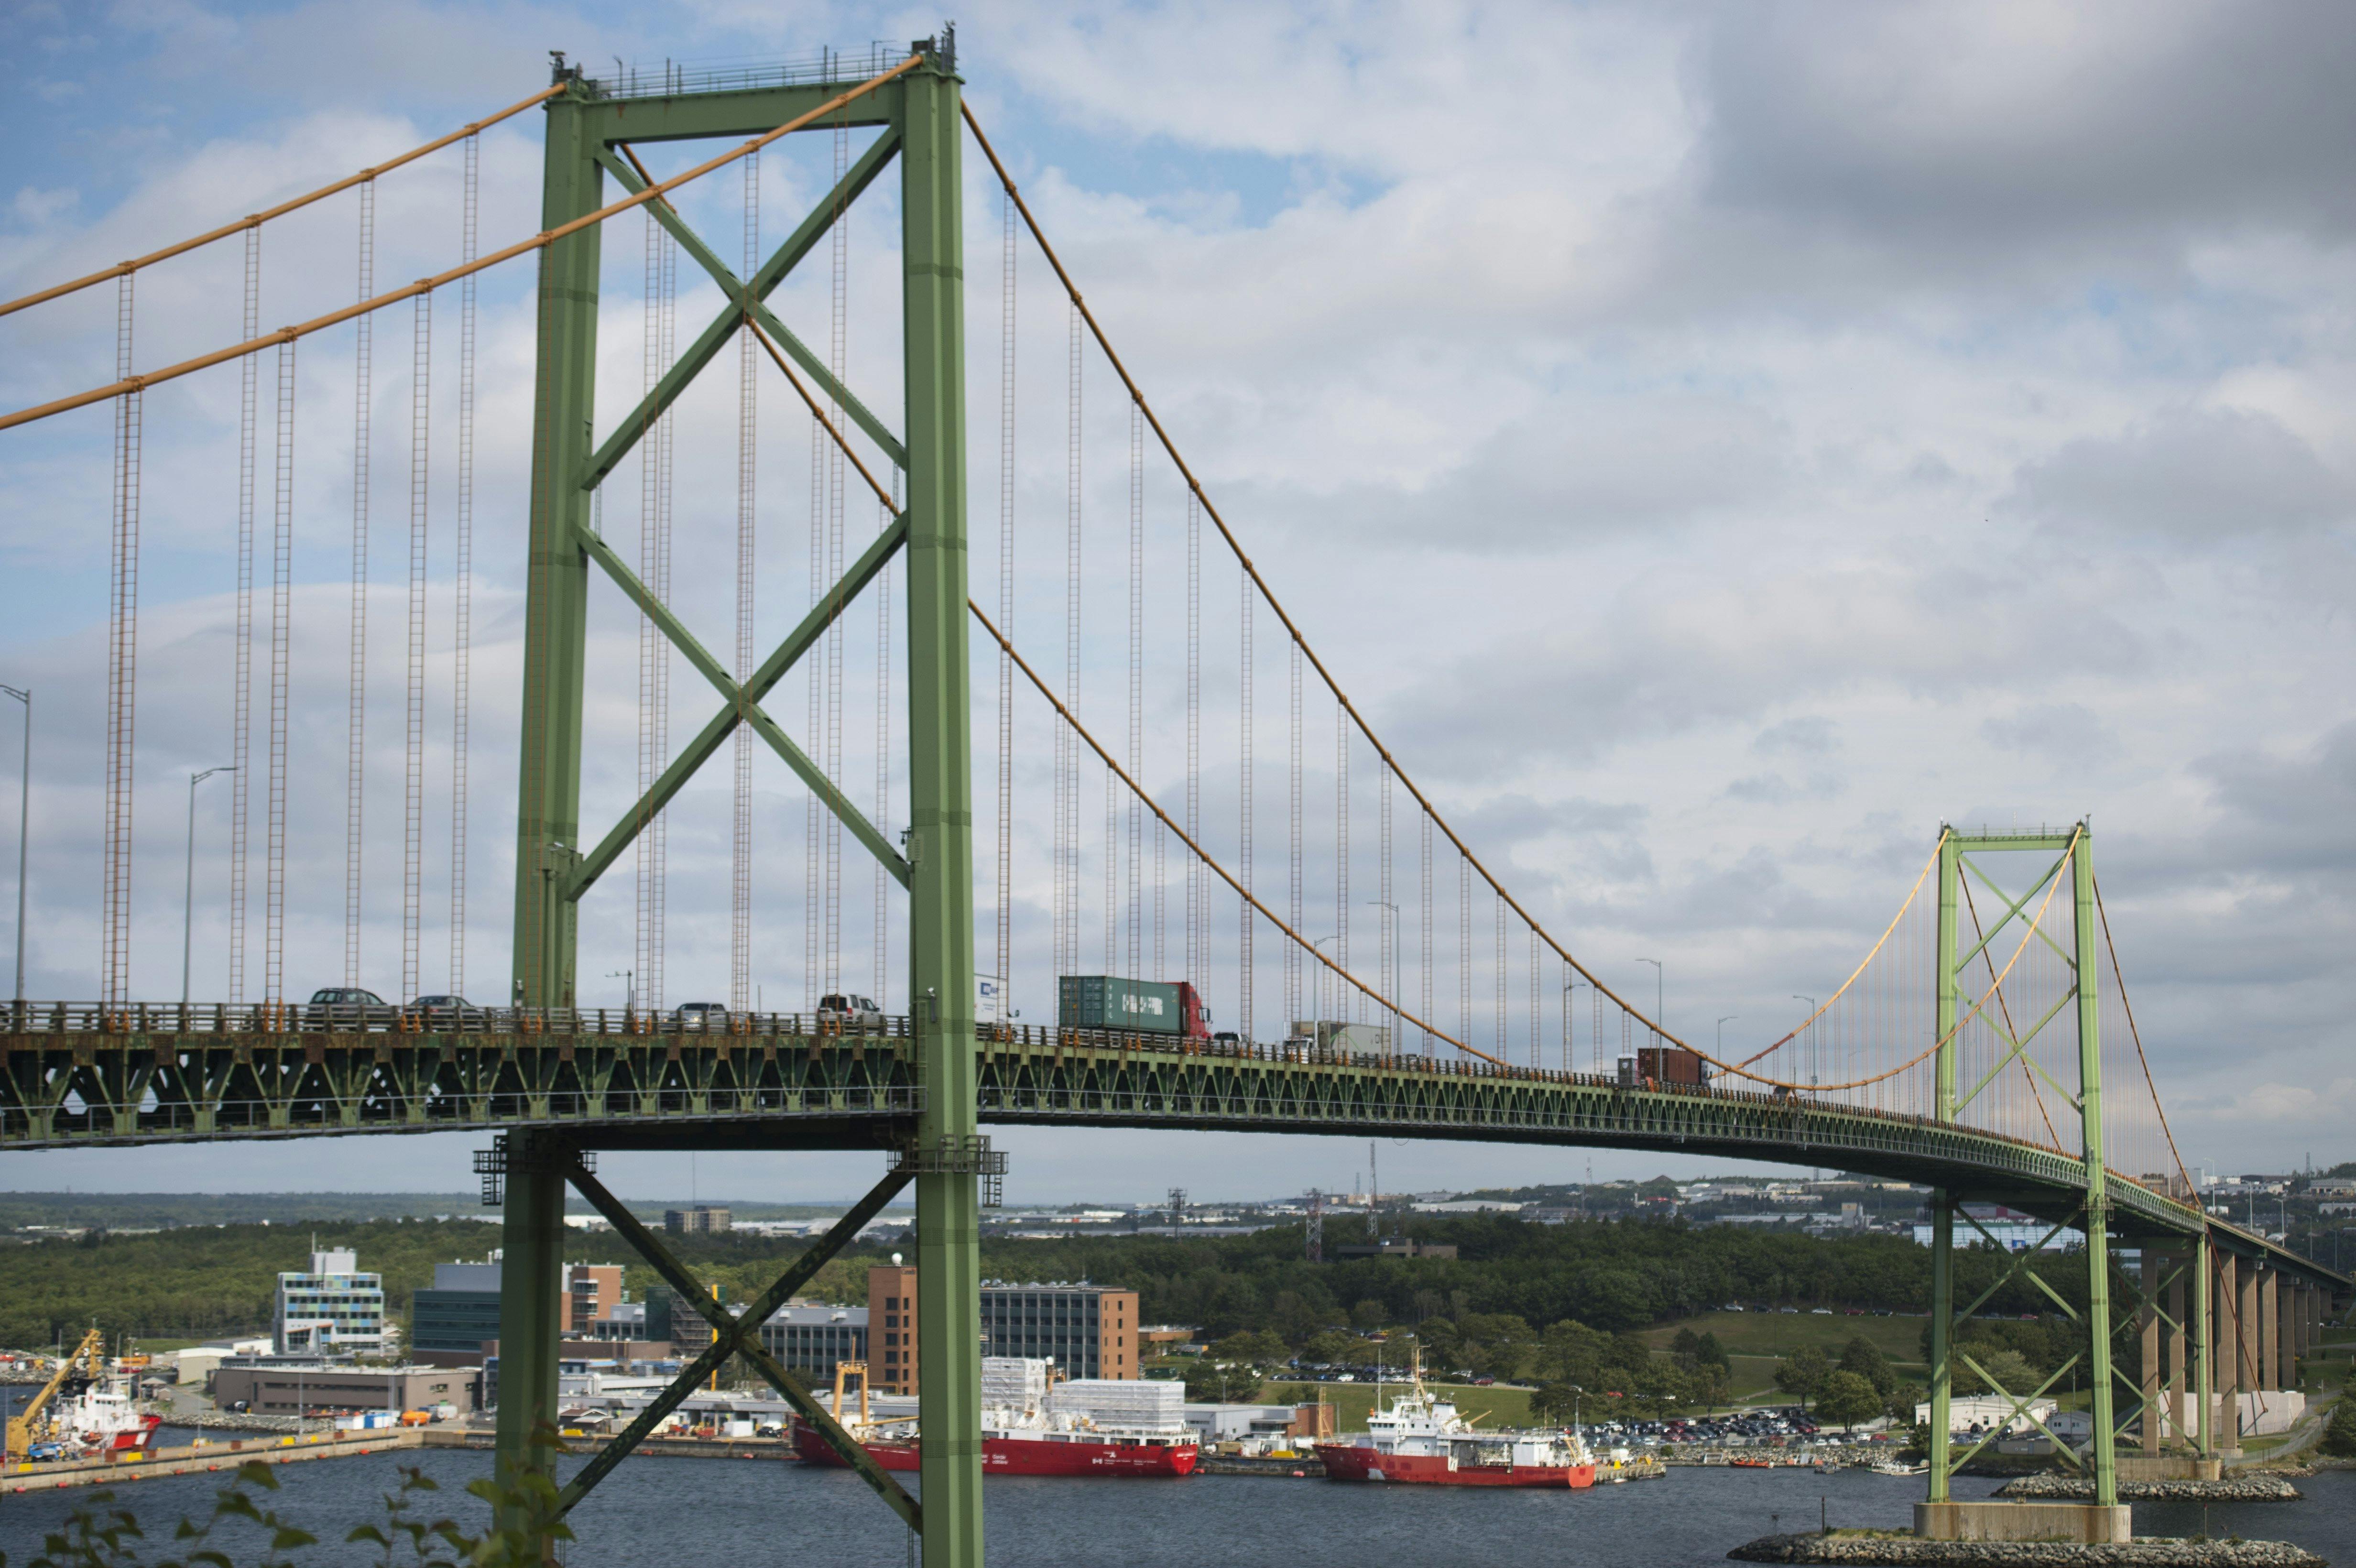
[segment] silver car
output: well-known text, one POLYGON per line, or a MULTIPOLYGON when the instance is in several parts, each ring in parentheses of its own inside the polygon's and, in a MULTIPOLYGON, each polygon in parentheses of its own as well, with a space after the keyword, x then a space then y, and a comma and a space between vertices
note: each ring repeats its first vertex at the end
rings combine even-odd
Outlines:
POLYGON ((879 1006, 870 998, 853 994, 837 994, 822 995, 818 1010, 818 1019, 821 1028, 857 1033, 881 1033, 884 1026, 884 1016, 879 1006))

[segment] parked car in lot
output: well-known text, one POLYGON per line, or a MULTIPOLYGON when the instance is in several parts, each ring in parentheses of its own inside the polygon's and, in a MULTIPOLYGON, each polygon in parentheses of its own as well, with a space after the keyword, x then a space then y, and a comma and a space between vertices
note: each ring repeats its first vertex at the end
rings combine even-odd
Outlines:
POLYGON ((730 1029, 731 1015, 725 1005, 715 1002, 700 1001, 681 1004, 673 1010, 672 1019, 675 1027, 681 1032, 725 1033, 730 1029))
POLYGON ((884 1026, 884 1016, 879 1006, 870 998, 853 994, 831 993, 820 997, 817 1018, 822 1027, 837 1029, 849 1032, 881 1032, 884 1026))
POLYGON ((334 1029, 366 1028, 372 1024, 391 1024, 397 1019, 397 1010, 372 991, 357 987, 327 987, 316 990, 307 1006, 312 1014, 334 1029))

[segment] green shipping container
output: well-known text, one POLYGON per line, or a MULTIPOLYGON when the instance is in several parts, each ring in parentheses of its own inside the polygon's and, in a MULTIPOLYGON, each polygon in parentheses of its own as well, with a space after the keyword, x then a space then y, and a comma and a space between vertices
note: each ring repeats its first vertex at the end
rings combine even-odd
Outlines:
POLYGON ((1178 985, 1140 981, 1103 976, 1060 976, 1058 992, 1060 1028, 1176 1035, 1183 1030, 1178 985))

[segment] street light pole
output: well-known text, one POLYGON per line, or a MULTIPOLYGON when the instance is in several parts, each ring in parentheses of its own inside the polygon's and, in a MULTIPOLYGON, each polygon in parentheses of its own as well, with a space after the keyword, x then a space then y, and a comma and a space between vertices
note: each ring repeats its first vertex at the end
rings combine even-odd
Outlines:
POLYGON ((1592 988, 1587 981, 1574 978, 1563 987, 1564 1003, 1563 1068, 1566 1073, 1574 1072, 1573 1050, 1575 1042, 1575 1030, 1573 1023, 1571 994, 1580 988, 1592 988))
POLYGON ((189 1002, 192 948, 193 890, 193 845, 195 807, 198 784, 216 773, 236 771, 234 764, 217 767, 192 773, 190 780, 188 804, 186 869, 184 889, 184 950, 182 1006, 185 1010, 189 1002))
POLYGON ((1724 1055, 1723 1047, 1723 1022, 1737 1020, 1740 1015, 1727 1015, 1718 1019, 1716 1035, 1716 1054, 1722 1062, 1724 1055))
POLYGON ((27 902, 27 876, 29 812, 29 759, 32 695, 30 689, 0 685, 0 692, 19 700, 24 709, 21 772, 18 887, 16 933, 15 999, 20 1015, 26 999, 25 972, 27 902))
MULTIPOLYGON (((1792 993, 1793 998, 1801 1000, 1807 1004, 1809 1008, 1809 1017, 1813 1019, 1816 1011, 1816 998, 1792 993)), ((1815 1039, 1811 1036, 1806 1048, 1812 1058, 1816 1048, 1815 1039)), ((1802 1027, 1806 1027, 1805 1019, 1802 1027)), ((1814 1082, 1813 1070, 1811 1082, 1814 1082)))
POLYGON ((1656 1008, 1653 1025, 1656 1038, 1663 1039, 1666 1037, 1665 1015, 1665 967, 1660 960, 1640 957, 1633 961, 1653 965, 1656 970, 1656 1008))

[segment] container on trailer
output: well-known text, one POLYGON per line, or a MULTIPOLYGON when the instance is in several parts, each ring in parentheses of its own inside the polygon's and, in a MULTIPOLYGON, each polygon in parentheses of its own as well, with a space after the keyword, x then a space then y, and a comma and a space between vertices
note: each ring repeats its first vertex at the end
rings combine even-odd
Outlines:
POLYGON ((994 1025, 1009 1021, 1011 1015, 1005 1009, 1005 988, 1003 977, 996 976, 977 974, 975 977, 975 1008, 974 1019, 977 1024, 994 1025))
POLYGON ((1174 1035, 1183 1032, 1184 1020, 1178 985, 1127 979, 1106 976, 1064 976, 1058 980, 1058 1019, 1060 1028, 1174 1035))
POLYGON ((1659 1083, 1699 1087, 1704 1082, 1702 1058, 1694 1051, 1679 1048, 1640 1047, 1638 1052, 1639 1070, 1642 1075, 1659 1083))

